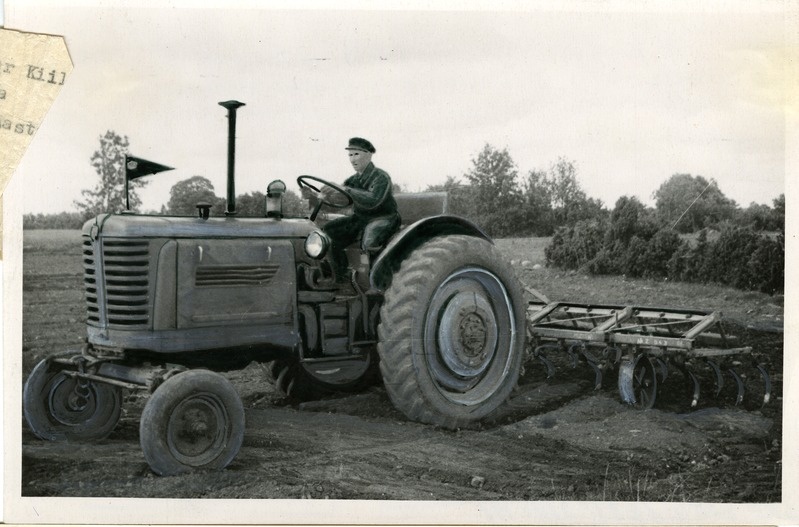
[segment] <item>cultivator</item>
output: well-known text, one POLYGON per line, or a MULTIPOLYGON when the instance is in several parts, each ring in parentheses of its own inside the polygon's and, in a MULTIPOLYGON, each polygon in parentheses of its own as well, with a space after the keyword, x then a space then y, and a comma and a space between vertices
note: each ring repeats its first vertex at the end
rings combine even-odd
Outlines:
POLYGON ((546 367, 548 379, 556 373, 551 352, 565 353, 573 369, 583 362, 594 371, 595 389, 601 388, 607 372, 618 372, 618 390, 623 401, 642 409, 653 408, 659 390, 674 369, 681 373, 690 387, 690 407, 696 407, 706 384, 701 379, 707 372, 713 380, 713 396, 718 397, 725 387, 725 378, 732 380, 734 404, 740 405, 746 397, 760 405, 766 404, 771 396, 771 382, 765 367, 755 359, 749 346, 736 347, 738 338, 724 333, 719 312, 697 310, 615 305, 595 305, 560 302, 531 301, 528 307, 528 339, 532 346, 532 355, 546 367), (746 395, 747 386, 763 391, 756 399, 746 395))

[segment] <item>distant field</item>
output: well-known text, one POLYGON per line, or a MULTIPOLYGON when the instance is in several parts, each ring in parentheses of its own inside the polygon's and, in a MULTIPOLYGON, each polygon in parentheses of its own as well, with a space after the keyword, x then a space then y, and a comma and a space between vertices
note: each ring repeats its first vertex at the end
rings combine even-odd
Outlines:
POLYGON ((24 252, 40 252, 70 250, 79 250, 81 243, 81 230, 23 230, 23 248, 24 252))

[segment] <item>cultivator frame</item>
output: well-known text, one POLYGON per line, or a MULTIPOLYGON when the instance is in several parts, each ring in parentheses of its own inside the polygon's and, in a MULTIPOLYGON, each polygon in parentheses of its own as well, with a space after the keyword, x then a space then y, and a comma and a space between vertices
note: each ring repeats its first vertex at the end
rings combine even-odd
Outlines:
POLYGON ((734 380, 737 390, 735 405, 741 404, 745 395, 745 382, 738 370, 747 357, 763 379, 763 405, 771 399, 771 380, 764 366, 755 360, 750 346, 736 346, 738 338, 725 334, 720 312, 695 309, 561 302, 530 301, 527 312, 527 334, 532 350, 532 356, 546 367, 548 379, 555 375, 555 366, 547 355, 548 350, 568 353, 573 369, 582 360, 595 372, 595 389, 601 388, 605 372, 618 368, 618 388, 622 401, 643 409, 652 408, 656 402, 658 385, 668 377, 670 365, 682 373, 692 384, 691 408, 697 406, 701 393, 700 380, 692 368, 698 363, 704 363, 713 373, 716 397, 721 393, 726 373, 734 380))

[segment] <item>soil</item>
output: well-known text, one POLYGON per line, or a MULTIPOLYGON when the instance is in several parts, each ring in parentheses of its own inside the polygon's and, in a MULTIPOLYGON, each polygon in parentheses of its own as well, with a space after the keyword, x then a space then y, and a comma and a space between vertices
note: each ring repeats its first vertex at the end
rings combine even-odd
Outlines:
MULTIPOLYGON (((226 470, 167 477, 153 475, 144 459, 139 444, 138 424, 145 398, 128 393, 119 425, 107 439, 89 444, 66 444, 39 440, 22 424, 22 496, 446 500, 587 500, 762 503, 782 501, 782 354, 782 303, 774 297, 725 289, 571 275, 536 266, 542 259, 540 240, 512 240, 499 245, 517 264, 519 275, 528 287, 543 291, 552 299, 602 298, 609 302, 639 302, 638 295, 667 299, 666 305, 734 307, 732 331, 756 349, 758 359, 767 363, 775 386, 770 403, 762 407, 758 394, 747 392, 744 405, 732 406, 727 387, 718 399, 704 396, 692 411, 683 399, 690 387, 675 374, 667 379, 659 407, 641 412, 620 402, 612 374, 605 377, 602 390, 593 390, 594 373, 582 364, 571 370, 569 363, 550 380, 540 363, 528 362, 519 386, 504 409, 478 428, 452 431, 411 422, 394 409, 382 386, 374 386, 361 393, 336 395, 304 404, 286 400, 276 393, 259 363, 227 375, 244 401, 247 425, 242 450, 226 470), (740 308, 740 295, 747 295, 750 314, 740 308)), ((79 346, 85 335, 79 234, 49 234, 28 230, 25 239, 23 291, 23 369, 26 376, 38 360, 51 353, 79 346)))

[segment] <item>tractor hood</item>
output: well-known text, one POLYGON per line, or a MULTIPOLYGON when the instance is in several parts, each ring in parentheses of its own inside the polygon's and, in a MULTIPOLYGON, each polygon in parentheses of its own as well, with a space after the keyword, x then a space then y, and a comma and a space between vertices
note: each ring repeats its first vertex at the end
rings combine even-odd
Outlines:
POLYGON ((138 215, 131 214, 101 214, 83 224, 83 235, 95 238, 99 235, 127 238, 155 237, 164 238, 237 238, 246 237, 269 238, 303 238, 320 227, 308 219, 300 218, 252 218, 218 217, 205 219, 188 217, 138 215))

